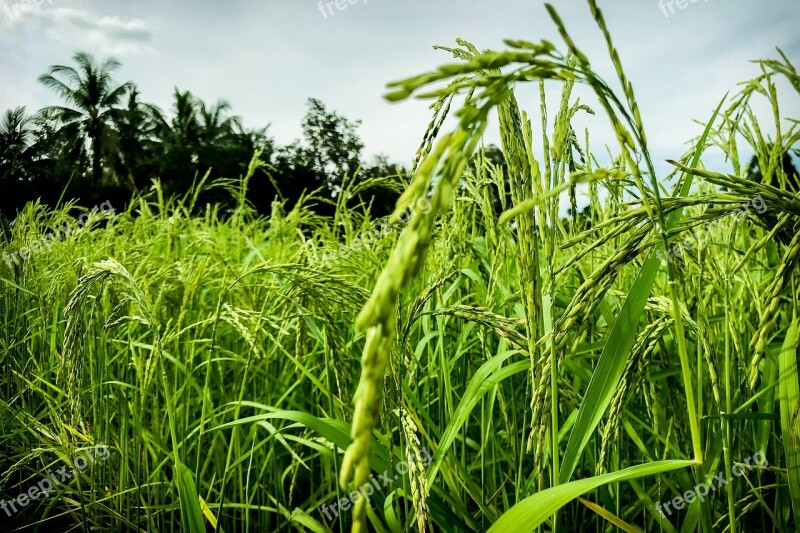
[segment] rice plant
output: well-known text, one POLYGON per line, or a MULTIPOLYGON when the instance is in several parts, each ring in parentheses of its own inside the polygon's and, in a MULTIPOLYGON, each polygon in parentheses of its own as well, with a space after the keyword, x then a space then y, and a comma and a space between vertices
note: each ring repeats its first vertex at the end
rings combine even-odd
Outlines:
POLYGON ((390 218, 372 221, 367 204, 351 210, 344 200, 379 182, 344 181, 334 218, 315 215, 309 196, 290 209, 276 203, 269 218, 258 217, 243 193, 260 162, 256 153, 247 176, 220 183, 238 203, 232 214, 211 206, 193 217, 204 181, 186 198, 167 197, 156 180, 149 192, 113 214, 93 214, 76 232, 57 233, 80 206, 68 205, 54 211, 30 203, 2 237, 3 252, 27 251, 17 261, 0 262, 0 360, 0 520, 4 530, 201 531, 409 531, 792 531, 800 504, 800 388, 797 375, 800 236, 800 177, 787 171, 784 158, 798 153, 798 118, 784 117, 779 88, 800 93, 800 75, 784 53, 758 62, 762 74, 709 104, 709 113, 686 153, 674 155, 669 176, 656 173, 636 96, 600 8, 591 0, 588 5, 607 46, 616 80, 600 78, 553 7, 547 9, 564 43, 507 40, 505 50, 481 50, 465 40, 441 49, 453 62, 390 85, 387 100, 429 99, 433 113, 416 158, 413 175, 390 218), (610 123, 618 145, 605 157, 574 124, 576 116, 587 113, 610 123), (47 490, 27 492, 49 474, 100 448, 109 453, 47 490), (504 165, 490 162, 483 138, 491 116, 498 116, 504 165), (526 110, 518 89, 530 83, 539 93, 534 110, 526 110), (773 123, 760 124, 753 109, 757 99, 771 106, 773 123), (722 150, 728 168, 706 167, 708 150, 722 150), (577 83, 590 87, 596 99, 587 104, 573 94, 577 83), (449 113, 458 119, 452 132, 442 132, 449 113), (546 104, 552 91, 561 96, 555 110, 546 104), (740 158, 752 152, 758 172, 740 158), (581 193, 589 204, 578 212, 581 193))

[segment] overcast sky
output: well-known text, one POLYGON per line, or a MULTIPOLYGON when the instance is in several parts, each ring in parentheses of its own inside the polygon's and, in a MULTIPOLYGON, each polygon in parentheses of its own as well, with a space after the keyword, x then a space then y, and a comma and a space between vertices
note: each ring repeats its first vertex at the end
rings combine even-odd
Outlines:
MULTIPOLYGON (((382 99, 387 82, 416 74, 452 60, 448 54, 431 49, 434 44, 452 45, 457 37, 468 39, 482 49, 502 47, 502 38, 547 39, 564 48, 540 0, 352 0, 342 9, 314 0, 145 0, 0 0, 0 110, 23 105, 33 110, 57 102, 54 94, 35 81, 51 64, 70 64, 72 54, 80 49, 101 57, 112 55, 124 64, 116 74, 118 81, 134 80, 145 99, 169 110, 174 87, 191 91, 209 103, 224 97, 249 128, 270 124, 269 132, 282 144, 299 137, 307 97, 314 97, 349 118, 362 120, 360 131, 368 157, 382 152, 398 163, 410 162, 430 118, 426 102, 414 101, 391 104, 382 99)), ((693 119, 706 120, 724 93, 759 72, 749 60, 776 56, 777 45, 800 67, 800 0, 679 0, 670 7, 655 0, 600 0, 627 73, 633 82, 655 159, 675 158, 685 151, 685 141, 700 132, 693 119)), ((553 1, 573 37, 605 79, 614 80, 600 35, 583 0, 553 1)), ((579 128, 589 127, 593 151, 604 152, 603 144, 614 144, 602 112, 580 121, 579 128)), ((785 116, 800 117, 798 97, 787 92, 782 111, 785 116)), ((521 105, 534 111, 539 105, 533 86, 520 92, 521 105)))

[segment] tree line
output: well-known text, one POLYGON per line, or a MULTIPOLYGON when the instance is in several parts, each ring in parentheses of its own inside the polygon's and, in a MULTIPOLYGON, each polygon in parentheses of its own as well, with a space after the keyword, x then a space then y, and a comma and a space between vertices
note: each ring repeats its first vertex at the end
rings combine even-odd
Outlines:
MULTIPOLYGON (((0 124, 0 209, 0 215, 10 219, 29 201, 38 199, 51 207, 72 198, 88 206, 108 199, 115 205, 125 205, 134 194, 148 191, 153 179, 160 179, 164 194, 182 196, 207 175, 206 184, 222 178, 237 179, 245 175, 254 153, 259 152, 263 164, 248 183, 247 200, 261 213, 268 213, 276 199, 292 205, 304 195, 317 191, 315 209, 321 214, 330 214, 334 205, 323 200, 335 197, 345 176, 357 181, 386 176, 388 187, 372 187, 353 200, 369 205, 373 215, 380 216, 391 211, 406 170, 379 156, 369 163, 363 160, 364 145, 357 133, 359 123, 326 108, 320 100, 309 98, 302 124, 303 138, 288 145, 279 145, 267 133, 268 127, 248 130, 224 99, 209 105, 186 90, 174 90, 171 109, 165 111, 143 100, 134 82, 118 83, 113 76, 121 65, 115 58, 98 60, 86 52, 77 52, 69 65, 53 65, 37 80, 59 97, 60 103, 30 113, 24 106, 4 111, 0 124)), ((231 195, 222 188, 204 187, 197 205, 234 203, 231 195)))
MULTIPOLYGON (((125 206, 134 194, 148 191, 154 179, 160 179, 163 194, 182 197, 203 179, 207 178, 195 204, 199 210, 209 203, 231 207, 235 200, 226 188, 212 186, 223 178, 235 180, 245 175, 255 152, 266 165, 260 166, 247 185, 247 201, 260 213, 269 214, 276 199, 290 207, 302 197, 316 191, 314 209, 322 215, 332 214, 343 179, 347 176, 360 192, 349 203, 367 205, 374 217, 390 214, 408 173, 406 169, 390 163, 384 155, 368 163, 363 160, 364 145, 357 132, 359 123, 326 108, 320 100, 309 98, 302 124, 303 138, 281 147, 266 133, 268 128, 246 129, 224 99, 209 105, 189 92, 175 89, 168 112, 142 100, 139 90, 133 82, 118 83, 113 76, 122 64, 113 57, 99 61, 85 51, 74 54, 72 65, 53 65, 37 80, 55 92, 62 102, 31 113, 23 107, 6 110, 0 119, 0 220, 11 219, 27 202, 38 199, 52 208, 72 198, 87 206, 110 200, 116 206, 125 206)), ((800 192, 800 180, 788 149, 780 159, 787 182, 776 183, 775 171, 762 175, 759 163, 766 159, 765 153, 752 156, 745 177, 800 192)), ((509 194, 508 171, 502 150, 491 145, 482 150, 483 158, 502 168, 505 184, 490 191, 496 211, 500 209, 499 196, 509 194)), ((570 213, 577 215, 573 197, 570 213)))

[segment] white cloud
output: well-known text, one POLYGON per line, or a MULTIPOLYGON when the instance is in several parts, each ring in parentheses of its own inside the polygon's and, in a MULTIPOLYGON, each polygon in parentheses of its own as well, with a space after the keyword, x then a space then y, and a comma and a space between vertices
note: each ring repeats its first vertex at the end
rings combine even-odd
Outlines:
POLYGON ((36 27, 52 40, 63 44, 72 49, 88 49, 98 53, 119 56, 150 53, 155 51, 148 45, 152 40, 152 31, 144 20, 136 18, 126 19, 116 16, 100 16, 87 10, 61 7, 53 7, 53 0, 23 0, 15 4, 5 4, 0 8, 5 15, 3 19, 11 31, 23 32, 30 27, 36 27))

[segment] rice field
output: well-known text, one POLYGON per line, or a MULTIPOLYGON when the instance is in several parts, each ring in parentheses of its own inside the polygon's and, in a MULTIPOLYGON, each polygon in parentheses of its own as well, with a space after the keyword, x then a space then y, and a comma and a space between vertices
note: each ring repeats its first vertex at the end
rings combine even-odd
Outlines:
MULTIPOLYGON (((708 115, 684 154, 674 154, 669 175, 656 172, 635 95, 602 15, 592 0, 592 11, 617 77, 605 81, 591 68, 596 54, 578 49, 555 9, 547 8, 564 42, 507 41, 503 50, 480 51, 465 40, 449 49, 451 63, 390 85, 387 100, 429 99, 432 111, 412 174, 391 218, 373 220, 367 205, 352 209, 339 200, 333 218, 314 214, 311 196, 289 209, 276 203, 269 217, 260 216, 245 200, 249 178, 261 164, 256 153, 247 175, 225 186, 237 205, 232 212, 195 204, 206 183, 184 198, 169 197, 157 185, 127 205, 104 210, 70 204, 54 211, 32 202, 0 236, 1 252, 18 254, 0 265, 0 531, 493 531, 794 531, 800 506, 800 393, 797 364, 800 322, 800 180, 790 161, 800 150, 798 117, 784 116, 783 102, 800 94, 800 75, 782 51, 759 62, 762 74, 708 104, 708 115), (592 133, 573 130, 574 117, 587 112, 607 120, 618 142, 609 158, 590 143, 592 133), (495 164, 486 154, 483 135, 496 116, 506 165, 495 164), (541 120, 533 120, 516 99, 521 88, 538 90, 541 120), (589 107, 574 96, 576 83, 591 87, 599 106, 589 107), (711 150, 724 152, 726 168, 709 168, 703 163, 711 150), (773 121, 757 121, 754 105, 768 105, 773 121), (560 106, 548 106, 548 95, 559 95, 560 106)), ((340 198, 352 198, 358 185, 345 179, 340 198)))

